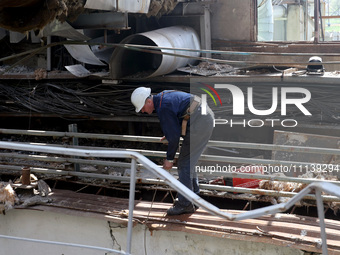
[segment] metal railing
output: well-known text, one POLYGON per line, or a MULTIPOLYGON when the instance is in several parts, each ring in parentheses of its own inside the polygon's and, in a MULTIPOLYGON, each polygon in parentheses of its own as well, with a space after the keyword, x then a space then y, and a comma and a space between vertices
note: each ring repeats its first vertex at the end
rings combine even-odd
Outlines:
MULTIPOLYGON (((112 141, 136 142, 149 143, 163 143, 159 137, 123 135, 85 133, 71 132, 63 132, 36 130, 0 129, 0 133, 13 135, 43 137, 51 137, 88 139, 112 141)), ((286 151, 292 153, 305 153, 329 155, 336 156, 340 156, 340 149, 297 146, 253 143, 248 143, 224 141, 214 141, 210 140, 207 147, 231 148, 270 151, 286 151)), ((93 159, 90 160, 73 157, 66 158, 62 157, 54 157, 46 155, 32 155, 13 153, 0 153, 0 158, 8 158, 25 160, 26 166, 30 166, 27 162, 32 161, 61 163, 84 164, 102 166, 130 168, 129 163, 123 162, 116 162, 93 159)), ((256 165, 285 166, 290 167, 295 165, 305 169, 311 167, 314 163, 306 162, 302 162, 278 160, 238 157, 207 155, 202 155, 200 161, 204 162, 225 163, 238 165, 245 164, 256 165)), ((205 173, 198 171, 198 176, 212 177, 217 176, 222 177, 241 178, 300 183, 308 184, 322 181, 314 178, 304 178, 283 176, 269 175, 229 171, 212 171, 205 173)), ((204 184, 200 184, 201 189, 233 193, 234 192, 271 196, 292 197, 297 194, 294 192, 278 191, 233 187, 218 185, 204 184)), ((129 181, 129 177, 121 176, 111 176, 104 178, 105 175, 75 171, 52 170, 34 165, 31 169, 32 173, 55 174, 57 171, 59 175, 109 179, 115 181, 129 181)), ((157 151, 133 149, 124 149, 128 152, 137 152, 145 156, 165 158, 166 151, 157 151)), ((164 182, 156 179, 149 178, 147 179, 139 179, 139 184, 164 184, 164 182)), ((21 171, 21 166, 7 165, 0 165, 0 170, 4 169, 17 172, 21 171)), ((340 202, 340 197, 323 195, 323 200, 329 202, 340 202)), ((77 146, 77 148, 91 150, 116 150, 111 148, 95 147, 77 146)), ((308 199, 314 200, 317 198, 313 195, 308 195, 308 199)), ((327 181, 327 182, 340 185, 340 181, 327 181)), ((143 165, 137 164, 137 169, 142 169, 143 165)), ((69 145, 61 145, 53 144, 53 146, 64 146, 72 147, 69 145)), ((340 166, 327 163, 328 167, 336 166, 340 166)), ((176 174, 176 168, 173 168, 172 173, 176 174)), ((236 198, 234 195, 230 195, 236 198)))
MULTIPOLYGON (((326 182, 319 182, 310 184, 300 192, 284 203, 265 207, 238 214, 233 214, 221 211, 220 209, 206 201, 190 190, 169 173, 155 164, 144 156, 138 153, 130 151, 96 150, 92 150, 69 148, 63 148, 44 145, 23 144, 12 142, 0 142, 0 148, 7 149, 16 150, 48 153, 82 157, 124 158, 131 158, 131 164, 130 186, 129 201, 129 210, 127 236, 127 247, 125 253, 117 250, 111 251, 120 254, 131 254, 132 233, 133 223, 133 216, 135 192, 136 174, 136 167, 137 163, 141 164, 152 173, 162 180, 173 189, 180 193, 190 201, 211 214, 228 220, 235 221, 247 219, 256 218, 263 215, 272 214, 285 211, 294 205, 312 192, 315 192, 320 228, 322 244, 322 251, 324 255, 328 254, 327 245, 327 238, 325 228, 323 199, 320 192, 323 192, 340 198, 340 187, 334 184, 326 182)), ((6 237, 0 236, 1 239, 6 237)))

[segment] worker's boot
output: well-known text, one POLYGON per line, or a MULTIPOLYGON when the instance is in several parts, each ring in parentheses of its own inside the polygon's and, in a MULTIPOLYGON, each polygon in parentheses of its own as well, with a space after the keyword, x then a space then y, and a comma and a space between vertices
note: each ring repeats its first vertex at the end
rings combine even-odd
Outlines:
MULTIPOLYGON (((199 206, 198 206, 194 204, 193 203, 194 209, 195 211, 199 209, 199 206)), ((174 201, 174 207, 178 202, 179 204, 179 201, 177 197, 174 201)))
POLYGON ((175 203, 172 207, 167 210, 167 215, 177 215, 184 214, 193 213, 195 212, 195 208, 194 208, 193 204, 190 203, 188 206, 184 206, 177 202, 177 204, 175 201, 175 203))

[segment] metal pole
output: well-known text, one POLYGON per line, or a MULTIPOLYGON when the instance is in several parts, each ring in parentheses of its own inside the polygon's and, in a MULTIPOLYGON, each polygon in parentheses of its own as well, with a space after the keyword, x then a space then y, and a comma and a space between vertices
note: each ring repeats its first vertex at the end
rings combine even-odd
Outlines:
POLYGON ((324 36, 323 19, 322 21, 321 3, 320 5, 320 2, 318 7, 319 9, 319 13, 320 27, 321 31, 322 41, 325 41, 324 36))
MULTIPOLYGON (((51 47, 48 47, 47 50, 47 59, 46 57, 47 65, 47 71, 51 71, 52 70, 52 66, 51 61, 52 63, 51 47)), ((47 36, 47 45, 51 44, 51 36, 47 36)))
MULTIPOLYGON (((210 15, 210 11, 209 9, 210 7, 208 3, 207 5, 203 5, 203 15, 200 16, 200 25, 201 39, 201 43, 202 45, 205 50, 211 50, 211 32, 210 15)), ((211 58, 211 54, 210 52, 208 53, 204 53, 203 56, 209 58, 211 58)))
POLYGON ((304 16, 305 24, 305 39, 307 42, 308 38, 308 29, 309 25, 308 14, 308 1, 305 1, 305 18, 304 16))
POLYGON ((133 223, 133 212, 134 208, 135 192, 135 186, 136 166, 136 159, 132 158, 131 163, 131 170, 130 183, 129 202, 129 209, 128 222, 127 241, 127 251, 126 249, 127 254, 131 254, 132 233, 133 223))
POLYGON ((322 242, 322 254, 324 255, 328 255, 327 244, 327 238, 325 228, 324 209, 323 201, 321 196, 321 192, 318 187, 315 190, 316 199, 318 214, 320 229, 321 238, 322 242))
POLYGON ((319 0, 314 0, 314 43, 319 43, 319 4, 320 4, 319 0))
MULTIPOLYGON (((69 132, 71 132, 77 133, 77 124, 71 124, 68 126, 69 132)), ((78 146, 79 144, 78 139, 77 137, 73 137, 72 140, 72 145, 74 146, 78 146)), ((74 170, 76 171, 80 171, 80 165, 78 163, 74 163, 74 170)))
POLYGON ((96 246, 92 246, 80 244, 69 243, 52 241, 35 239, 21 237, 17 237, 4 235, 0 235, 0 238, 12 240, 23 241, 29 242, 46 244, 55 245, 59 245, 63 246, 79 248, 84 249, 91 249, 103 251, 111 253, 120 254, 126 254, 124 252, 108 248, 100 247, 96 246))

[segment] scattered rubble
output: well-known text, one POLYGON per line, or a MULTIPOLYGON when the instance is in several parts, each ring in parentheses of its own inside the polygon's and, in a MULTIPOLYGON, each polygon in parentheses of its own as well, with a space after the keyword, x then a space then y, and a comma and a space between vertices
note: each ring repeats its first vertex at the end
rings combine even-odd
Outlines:
MULTIPOLYGON (((48 196, 52 191, 46 182, 42 180, 39 180, 33 185, 28 186, 26 185, 22 185, 19 181, 20 179, 14 183, 10 182, 0 182, 0 214, 5 214, 9 210, 15 208, 13 207, 19 208, 23 208, 34 205, 45 204, 52 201, 48 196)), ((34 180, 38 179, 35 176, 31 174, 31 178, 34 180)))
POLYGON ((0 71, 1 73, 4 72, 12 74, 24 74, 28 73, 33 72, 33 69, 30 68, 26 66, 19 65, 12 67, 11 67, 8 65, 4 65, 0 66, 0 71), (7 70, 9 71, 6 71, 7 70))
POLYGON ((14 205, 18 202, 18 199, 10 183, 4 182, 0 182, 0 214, 5 214, 5 211, 12 209, 14 205))
POLYGON ((36 69, 34 72, 35 76, 35 80, 39 80, 46 79, 47 77, 47 70, 42 68, 38 68, 40 69, 36 69))
POLYGON ((206 62, 204 61, 202 62, 201 62, 196 66, 189 65, 185 67, 183 67, 176 69, 179 71, 188 73, 193 74, 205 76, 211 76, 215 75, 216 76, 221 75, 225 75, 236 74, 237 70, 233 67, 227 64, 222 64, 210 62, 206 62))
MULTIPOLYGON (((297 193, 309 185, 304 183, 286 182, 278 181, 262 180, 259 185, 260 189, 272 190, 276 191, 293 192, 297 193)), ((298 176, 299 178, 310 179, 327 180, 334 181, 338 181, 338 177, 331 174, 324 174, 309 172, 305 173, 305 174, 298 176)), ((340 202, 325 202, 325 206, 326 204, 333 212, 336 216, 340 208, 340 202)), ((315 205, 315 200, 308 200, 306 199, 299 202, 300 205, 304 204, 308 206, 315 205)), ((291 198, 287 197, 276 197, 277 203, 282 203, 286 202, 291 198)), ((283 174, 276 174, 279 176, 286 176, 283 174)))
POLYGON ((31 196, 33 197, 26 198, 26 199, 22 201, 22 204, 17 208, 24 208, 29 206, 40 205, 44 205, 52 201, 51 200, 51 199, 45 197, 37 196, 31 196))
MULTIPOLYGON (((276 181, 266 180, 262 180, 259 184, 259 188, 262 189, 278 191, 293 192, 299 193, 297 192, 299 192, 307 186, 309 185, 304 183, 288 182, 276 181)), ((297 177, 307 179, 313 179, 326 180, 337 181, 338 179, 337 177, 329 174, 317 174, 313 172, 308 172, 304 174, 297 177)), ((284 173, 280 173, 275 176, 281 176, 285 177, 284 173)))

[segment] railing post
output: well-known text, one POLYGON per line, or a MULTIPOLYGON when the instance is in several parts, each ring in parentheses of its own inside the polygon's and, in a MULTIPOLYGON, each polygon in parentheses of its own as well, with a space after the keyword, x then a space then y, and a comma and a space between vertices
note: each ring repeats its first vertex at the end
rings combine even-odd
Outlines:
POLYGON ((127 241, 127 251, 126 249, 127 254, 131 254, 132 231, 133 227, 133 212, 134 208, 135 192, 135 185, 136 177, 135 179, 136 173, 136 159, 132 158, 131 163, 131 169, 130 182, 129 201, 129 209, 128 222, 127 241))
POLYGON ((324 208, 323 201, 321 195, 321 191, 317 188, 316 190, 315 188, 315 192, 317 207, 319 221, 321 238, 322 242, 322 254, 324 255, 328 255, 327 244, 327 239, 325 227, 324 214, 324 208))
MULTIPOLYGON (((71 124, 68 126, 69 132, 74 132, 74 133, 78 132, 77 129, 77 124, 71 124)), ((73 137, 72 140, 72 145, 74 146, 78 146, 79 144, 78 139, 77 137, 73 137)), ((74 167, 74 171, 80 171, 80 165, 78 163, 74 163, 73 165, 74 167)), ((79 158, 77 157, 76 157, 74 158, 79 158)))

